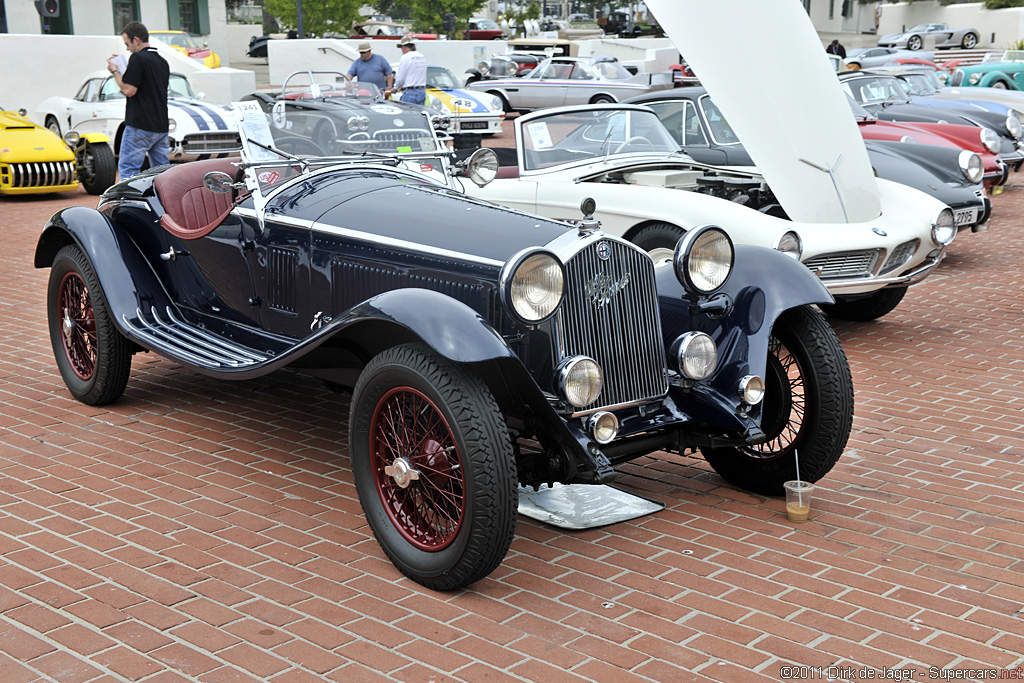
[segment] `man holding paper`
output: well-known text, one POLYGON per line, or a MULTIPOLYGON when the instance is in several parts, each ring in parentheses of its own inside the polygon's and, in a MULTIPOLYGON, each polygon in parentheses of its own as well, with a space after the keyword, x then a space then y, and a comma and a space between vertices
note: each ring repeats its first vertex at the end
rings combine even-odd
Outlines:
POLYGON ((126 180, 140 172, 143 161, 148 153, 151 167, 169 163, 167 91, 169 79, 169 65, 149 43, 148 29, 140 22, 134 21, 127 24, 122 31, 121 36, 127 49, 131 54, 125 67, 122 59, 115 55, 108 59, 108 70, 112 73, 119 88, 126 98, 125 126, 121 141, 118 168, 120 180, 126 180))

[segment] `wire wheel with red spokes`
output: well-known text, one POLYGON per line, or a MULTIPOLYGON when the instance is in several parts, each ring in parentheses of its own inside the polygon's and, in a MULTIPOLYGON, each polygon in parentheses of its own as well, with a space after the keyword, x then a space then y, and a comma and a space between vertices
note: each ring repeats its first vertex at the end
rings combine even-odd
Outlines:
POLYGON ((765 377, 765 394, 762 402, 760 426, 766 438, 762 443, 700 449, 710 465, 727 481, 747 490, 768 495, 781 495, 785 481, 796 479, 796 455, 799 455, 800 479, 815 482, 829 472, 841 456, 852 428, 854 392, 849 364, 836 335, 823 315, 805 305, 785 312, 775 323, 769 341, 765 377))
POLYGON ((386 555, 407 577, 436 590, 458 589, 484 577, 501 563, 514 537, 518 500, 516 465, 507 426, 491 390, 477 375, 447 360, 422 344, 407 344, 385 350, 371 360, 362 371, 353 393, 350 420, 350 443, 353 477, 367 521, 386 555))
POLYGON ((465 516, 466 494, 460 456, 451 430, 443 416, 431 400, 421 392, 410 387, 397 387, 387 392, 378 402, 370 427, 372 469, 378 495, 392 522, 408 542, 423 550, 441 550, 453 541, 465 516))
POLYGON ((67 387, 76 399, 89 405, 100 405, 112 402, 123 394, 130 374, 131 350, 130 343, 114 325, 95 273, 88 259, 78 246, 68 245, 58 251, 52 263, 47 298, 48 316, 51 344, 58 369, 67 387))

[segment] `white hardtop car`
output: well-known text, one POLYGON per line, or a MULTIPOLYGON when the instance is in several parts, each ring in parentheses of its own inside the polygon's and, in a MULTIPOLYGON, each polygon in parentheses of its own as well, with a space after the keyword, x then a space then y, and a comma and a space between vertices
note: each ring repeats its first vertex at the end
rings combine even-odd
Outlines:
POLYGON ((516 149, 514 167, 508 155, 494 182, 467 192, 496 202, 551 217, 572 218, 585 197, 597 198, 597 217, 605 231, 624 236, 654 253, 668 256, 683 232, 706 223, 722 225, 736 242, 774 247, 795 257, 819 275, 837 301, 824 308, 833 316, 856 320, 870 320, 890 312, 903 299, 907 286, 923 279, 938 264, 956 233, 952 212, 942 203, 910 187, 875 178, 855 121, 805 12, 797 3, 749 6, 750 17, 742 25, 742 44, 765 46, 770 26, 785 27, 790 68, 785 76, 816 96, 794 109, 787 87, 742 77, 749 65, 717 38, 699 29, 723 20, 718 2, 700 0, 688 1, 685 14, 666 0, 662 7, 648 3, 685 54, 755 162, 759 173, 697 163, 680 151, 652 110, 630 104, 549 108, 515 120, 516 149))

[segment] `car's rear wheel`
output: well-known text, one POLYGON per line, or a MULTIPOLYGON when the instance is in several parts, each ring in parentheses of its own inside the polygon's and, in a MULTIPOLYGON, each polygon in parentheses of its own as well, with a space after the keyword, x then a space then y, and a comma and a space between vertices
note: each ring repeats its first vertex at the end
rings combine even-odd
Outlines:
POLYGON ((1006 83, 1002 81, 996 81, 991 84, 991 87, 998 89, 1008 89, 1006 83))
POLYGON ((761 427, 768 439, 762 444, 740 447, 701 449, 706 461, 727 481, 746 490, 766 495, 781 495, 785 481, 797 479, 797 455, 799 460, 799 478, 811 482, 818 481, 832 469, 844 450, 852 427, 854 392, 850 368, 837 336, 824 318, 807 305, 785 312, 775 323, 770 341, 762 413, 761 427))
POLYGON ((977 45, 978 39, 976 35, 972 33, 967 33, 963 37, 961 45, 963 49, 973 49, 977 45))
POLYGON ((81 155, 76 161, 80 166, 79 171, 79 178, 83 186, 89 194, 99 195, 115 183, 117 172, 117 163, 110 146, 105 143, 87 143, 81 155))
POLYGON ((421 345, 402 345, 382 352, 367 364, 354 389, 350 420, 350 447, 353 474, 360 501, 373 533, 390 560, 409 578, 437 591, 464 587, 486 576, 503 561, 514 535, 518 502, 516 465, 508 431, 496 402, 485 383, 421 345))
POLYGON ((594 97, 589 101, 593 104, 602 104, 615 103, 615 101, 612 97, 604 95, 598 95, 594 97))
POLYGON ((51 131, 59 137, 62 135, 60 125, 55 116, 50 115, 46 117, 45 122, 45 127, 51 131))
POLYGON ((859 322, 866 322, 882 317, 895 309, 904 297, 907 291, 906 287, 889 289, 881 289, 866 297, 851 299, 837 298, 835 304, 821 304, 820 307, 828 316, 844 320, 859 322))
POLYGON ((912 51, 916 51, 921 49, 923 45, 923 41, 920 36, 914 35, 909 38, 907 45, 908 49, 912 51))
POLYGON ((63 380, 74 397, 87 405, 102 405, 114 401, 123 394, 129 377, 131 358, 130 342, 115 327, 92 265, 77 245, 70 245, 59 250, 52 263, 47 296, 49 332, 56 363, 63 380))

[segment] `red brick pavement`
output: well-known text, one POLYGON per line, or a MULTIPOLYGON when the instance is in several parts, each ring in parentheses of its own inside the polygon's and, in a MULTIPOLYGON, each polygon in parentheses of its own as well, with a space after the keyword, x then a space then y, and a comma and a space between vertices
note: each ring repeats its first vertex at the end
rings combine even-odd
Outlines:
POLYGON ((345 446, 347 401, 290 372, 237 383, 210 380, 151 355, 136 356, 127 395, 115 405, 94 409, 71 400, 56 372, 47 339, 44 296, 48 271, 32 268, 33 245, 45 217, 69 203, 93 205, 96 199, 79 192, 52 198, 0 198, 0 312, 0 682, 341 681, 775 681, 799 675, 847 680, 904 668, 927 681, 929 667, 1006 669, 1024 666, 1024 315, 1021 267, 1024 260, 1024 182, 998 197, 991 231, 960 235, 942 267, 881 322, 836 325, 852 364, 857 394, 854 433, 842 461, 823 483, 809 524, 788 524, 781 503, 727 487, 700 459, 659 454, 623 467, 622 484, 667 503, 663 513, 581 534, 566 532, 523 519, 505 564, 471 589, 446 595, 428 591, 401 577, 375 544, 360 513, 345 446))

